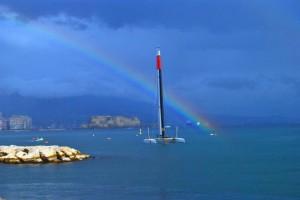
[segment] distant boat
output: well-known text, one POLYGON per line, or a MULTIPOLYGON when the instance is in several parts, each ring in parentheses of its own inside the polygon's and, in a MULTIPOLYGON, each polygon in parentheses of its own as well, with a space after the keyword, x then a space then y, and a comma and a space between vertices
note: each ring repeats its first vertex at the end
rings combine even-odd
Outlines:
POLYGON ((43 137, 39 137, 37 138, 33 138, 32 142, 33 141, 34 142, 40 142, 44 141, 44 138, 43 137))
POLYGON ((151 138, 148 130, 148 138, 144 139, 145 144, 146 143, 161 143, 165 144, 170 143, 185 143, 185 139, 183 138, 179 138, 178 135, 178 128, 176 128, 176 134, 174 137, 170 137, 166 135, 166 130, 167 126, 165 126, 164 113, 164 106, 163 91, 162 72, 160 50, 158 47, 157 51, 156 60, 157 77, 158 95, 158 108, 159 128, 159 135, 155 138, 151 138))
POLYGON ((212 131, 210 134, 210 136, 216 136, 217 134, 216 133, 212 131))
POLYGON ((140 135, 144 134, 142 133, 142 129, 140 127, 139 131, 139 135, 140 135))

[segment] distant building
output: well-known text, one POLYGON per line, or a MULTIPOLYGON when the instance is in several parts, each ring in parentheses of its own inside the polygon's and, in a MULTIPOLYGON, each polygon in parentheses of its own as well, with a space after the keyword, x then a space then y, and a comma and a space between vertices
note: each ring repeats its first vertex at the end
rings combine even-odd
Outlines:
POLYGON ((3 115, 1 113, 0 118, 0 131, 3 130, 7 130, 8 128, 8 120, 1 116, 3 115))
POLYGON ((32 120, 29 116, 19 115, 13 115, 13 116, 9 118, 9 129, 12 130, 27 130, 32 128, 32 120))

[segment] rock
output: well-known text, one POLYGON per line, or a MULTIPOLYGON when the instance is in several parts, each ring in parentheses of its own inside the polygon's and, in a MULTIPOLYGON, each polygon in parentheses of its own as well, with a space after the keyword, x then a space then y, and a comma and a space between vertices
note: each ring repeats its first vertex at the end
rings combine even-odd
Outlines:
POLYGON ((15 156, 23 163, 41 163, 42 161, 41 156, 40 158, 40 153, 38 149, 32 149, 34 148, 28 149, 26 148, 22 150, 16 152, 15 156))
POLYGON ((51 146, 49 147, 40 149, 40 155, 41 159, 45 162, 59 162, 60 158, 59 160, 57 154, 58 149, 59 151, 58 146, 53 146, 51 147, 51 146))
POLYGON ((75 161, 90 158, 90 155, 84 154, 77 150, 69 147, 63 146, 65 147, 53 146, 16 146, 10 145, 12 146, 0 146, 0 163, 16 164, 29 163, 58 163, 75 161))

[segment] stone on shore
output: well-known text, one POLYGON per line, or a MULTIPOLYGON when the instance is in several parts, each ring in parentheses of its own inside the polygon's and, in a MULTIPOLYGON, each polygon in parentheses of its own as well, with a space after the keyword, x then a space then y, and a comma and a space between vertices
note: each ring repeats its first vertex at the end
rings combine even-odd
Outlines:
POLYGON ((61 146, 63 147, 57 146, 16 146, 12 145, 10 146, 0 146, 0 163, 14 164, 35 163, 58 163, 75 161, 82 160, 90 158, 90 155, 84 154, 77 150, 66 146, 61 146))

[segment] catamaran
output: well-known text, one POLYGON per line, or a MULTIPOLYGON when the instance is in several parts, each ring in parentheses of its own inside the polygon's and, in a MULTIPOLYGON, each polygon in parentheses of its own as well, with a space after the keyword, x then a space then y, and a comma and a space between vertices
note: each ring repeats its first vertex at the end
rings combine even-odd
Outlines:
POLYGON ((164 115, 164 107, 163 88, 162 74, 162 70, 161 55, 159 47, 157 50, 156 61, 157 79, 158 99, 158 115, 159 133, 157 137, 153 138, 150 137, 149 130, 148 131, 148 138, 144 139, 145 144, 146 143, 161 143, 165 144, 170 143, 185 143, 185 139, 183 138, 179 138, 178 135, 178 128, 176 128, 176 135, 173 137, 168 136, 166 133, 166 129, 164 115))

